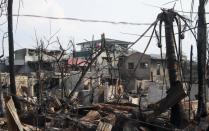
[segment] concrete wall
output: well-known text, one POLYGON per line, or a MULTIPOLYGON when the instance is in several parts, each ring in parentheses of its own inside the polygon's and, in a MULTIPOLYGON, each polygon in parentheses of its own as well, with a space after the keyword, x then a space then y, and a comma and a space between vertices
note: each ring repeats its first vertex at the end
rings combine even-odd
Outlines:
POLYGON ((150 80, 150 69, 151 59, 149 55, 143 55, 143 57, 137 67, 138 60, 141 58, 142 54, 143 53, 136 52, 128 56, 123 57, 122 63, 120 59, 119 62, 119 70, 121 77, 125 82, 124 84, 126 88, 129 92, 136 91, 139 84, 139 80, 150 80), (133 68, 134 69, 130 69, 129 64, 129 63, 133 63, 133 68), (146 66, 143 65, 146 64, 146 66), (135 69, 136 67, 136 70, 133 70, 135 69))
POLYGON ((1 62, 3 63, 0 63, 0 72, 7 72, 8 70, 5 64, 6 63, 1 62))
MULTIPOLYGON (((16 50, 15 53, 15 60, 24 60, 25 62, 30 61, 38 61, 38 54, 36 50, 34 49, 29 49, 25 48, 25 49, 16 50)), ((48 54, 49 52, 45 53, 42 53, 42 57, 44 61, 55 60, 53 57, 48 54)), ((55 56, 57 54, 58 57, 59 53, 60 52, 56 53, 58 52, 54 53, 55 56)))
POLYGON ((27 49, 19 49, 21 50, 17 50, 14 52, 15 56, 15 60, 24 60, 25 58, 26 52, 27 54, 27 49))
MULTIPOLYGON (((79 79, 81 75, 81 72, 77 71, 74 71, 70 72, 68 76, 64 78, 64 85, 67 91, 66 94, 69 94, 70 92, 75 86, 79 79)), ((77 91, 82 90, 83 90, 85 85, 87 85, 89 81, 88 78, 88 77, 92 76, 93 78, 92 73, 88 72, 87 73, 85 77, 82 81, 78 88, 77 87, 77 91)))
POLYGON ((28 89, 29 91, 28 86, 28 76, 16 76, 15 78, 16 86, 17 96, 23 96, 24 94, 28 94, 28 89))
POLYGON ((165 61, 164 60, 162 61, 158 59, 151 59, 151 67, 150 65, 151 69, 150 67, 150 72, 152 72, 153 77, 153 81, 163 81, 164 77, 164 65, 165 67, 165 76, 166 80, 169 80, 169 77, 167 67, 165 64, 165 61), (159 75, 158 72, 158 68, 159 70, 159 75), (163 66, 162 64, 163 61, 163 66))
POLYGON ((128 78, 134 78, 139 80, 143 80, 144 79, 149 80, 150 78, 150 65, 151 59, 149 55, 144 55, 140 62, 139 63, 138 67, 137 65, 138 61, 141 57, 142 53, 137 52, 135 53, 134 53, 126 57, 125 58, 124 63, 119 67, 121 76, 123 76, 121 77, 125 79, 128 78), (129 69, 128 66, 129 63, 133 63, 134 64, 134 68, 133 69, 129 69), (147 67, 143 67, 143 64, 147 64, 147 67), (134 72, 135 67, 136 69, 134 72))
POLYGON ((17 69, 17 73, 21 73, 20 74, 24 73, 28 74, 32 72, 35 72, 35 69, 31 68, 28 64, 29 63, 25 63, 25 65, 21 66, 17 69))

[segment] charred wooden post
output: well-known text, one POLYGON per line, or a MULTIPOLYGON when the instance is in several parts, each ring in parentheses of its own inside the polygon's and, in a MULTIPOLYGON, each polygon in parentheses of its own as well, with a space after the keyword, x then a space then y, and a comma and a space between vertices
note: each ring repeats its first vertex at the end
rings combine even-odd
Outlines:
POLYGON ((36 87, 37 91, 36 94, 38 103, 40 104, 41 102, 41 48, 39 45, 38 50, 38 66, 37 77, 38 83, 36 87))
POLYGON ((207 28, 205 14, 205 0, 199 0, 198 15, 198 24, 197 41, 197 48, 198 66, 198 105, 197 116, 197 120, 200 120, 200 118, 205 116, 207 115, 206 104, 206 93, 205 80, 206 56, 206 49, 207 39, 206 41, 207 35, 207 28))
POLYGON ((94 96, 95 88, 94 86, 93 88, 92 77, 88 78, 90 79, 90 82, 89 87, 91 91, 90 103, 93 104, 94 100, 94 96))
POLYGON ((193 69, 192 67, 193 63, 193 46, 191 45, 190 59, 190 76, 189 87, 188 91, 189 101, 189 120, 191 118, 190 114, 191 116, 191 108, 190 110, 191 106, 191 98, 190 94, 192 86, 192 82, 193 76, 192 77, 193 69))
POLYGON ((16 96, 16 89, 15 80, 14 63, 14 48, 13 31, 13 15, 12 17, 13 13, 13 0, 8 0, 7 12, 8 14, 7 18, 8 20, 8 34, 9 50, 9 65, 10 81, 10 93, 12 94, 16 108, 19 110, 21 109, 20 104, 17 99, 16 96))
MULTIPOLYGON (((169 75, 170 88, 171 90, 175 90, 176 86, 180 86, 183 87, 182 83, 179 82, 179 77, 178 62, 176 56, 175 47, 175 43, 173 31, 173 23, 175 16, 175 12, 174 14, 172 10, 167 10, 163 11, 159 16, 159 18, 164 21, 165 25, 165 29, 166 45, 166 51, 167 63, 167 67, 169 75)), ((185 119, 185 114, 182 107, 181 103, 176 103, 171 109, 171 117, 170 119, 172 124, 173 124, 178 127, 182 127, 185 119)))
POLYGON ((14 68, 14 48, 13 33, 13 23, 12 16, 13 0, 8 0, 8 8, 7 6, 8 10, 7 8, 8 14, 8 32, 9 48, 9 64, 10 80, 10 90, 11 94, 16 95, 15 79, 14 68))
POLYGON ((61 67, 62 65, 61 72, 61 96, 63 100, 65 97, 65 91, 64 78, 64 68, 62 64, 61 67))

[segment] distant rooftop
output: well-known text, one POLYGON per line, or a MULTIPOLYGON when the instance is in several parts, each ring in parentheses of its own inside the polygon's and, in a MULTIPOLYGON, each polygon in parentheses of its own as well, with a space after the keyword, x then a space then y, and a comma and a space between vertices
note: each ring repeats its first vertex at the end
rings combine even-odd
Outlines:
MULTIPOLYGON (((106 39, 106 43, 114 44, 118 44, 123 45, 121 44, 127 45, 133 43, 131 42, 130 42, 118 40, 106 38, 105 41, 106 39)), ((94 43, 101 43, 101 39, 98 40, 88 41, 76 44, 79 45, 87 44, 94 43)))
POLYGON ((141 53, 141 52, 134 50, 131 51, 130 49, 129 51, 122 53, 121 52, 121 56, 129 56, 135 53, 141 53))
MULTIPOLYGON (((159 54, 148 54, 150 55, 152 59, 156 59, 160 60, 161 59, 161 55, 159 54)), ((164 52, 162 55, 162 59, 166 59, 166 54, 164 52)), ((187 59, 186 55, 182 55, 182 60, 187 60, 187 59)))
MULTIPOLYGON (((152 59, 161 59, 161 55, 159 54, 148 54, 150 55, 152 59)), ((166 54, 163 53, 162 55, 162 59, 165 59, 166 58, 166 54)))
MULTIPOLYGON (((21 48, 23 49, 18 49, 13 52, 15 52, 27 50, 32 51, 37 51, 37 49, 29 48, 21 48)), ((59 50, 55 50, 45 49, 42 51, 46 52, 50 53, 51 52, 58 53, 62 52, 59 50)))

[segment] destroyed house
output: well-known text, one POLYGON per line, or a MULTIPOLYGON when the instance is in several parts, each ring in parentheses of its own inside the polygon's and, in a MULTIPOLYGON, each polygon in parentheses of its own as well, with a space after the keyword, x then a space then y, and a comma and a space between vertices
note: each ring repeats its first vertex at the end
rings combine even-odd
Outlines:
POLYGON ((119 73, 121 77, 125 82, 125 85, 131 90, 136 90, 137 87, 142 80, 148 80, 160 82, 163 82, 164 79, 168 81, 168 72, 166 63, 165 54, 162 55, 162 59, 160 54, 149 54, 151 55, 141 53, 139 52, 130 52, 130 50, 128 54, 124 54, 120 56, 118 61, 119 73))
MULTIPOLYGON (((105 41, 107 47, 113 51, 116 50, 121 50, 118 48, 125 49, 126 49, 131 42, 129 42, 118 40, 110 39, 106 38, 105 41)), ((81 46, 81 51, 85 51, 90 50, 94 48, 100 48, 101 46, 101 40, 96 40, 92 41, 89 41, 76 44, 80 46, 81 46)))
POLYGON ((119 57, 119 61, 118 64, 121 76, 123 78, 129 77, 129 78, 133 77, 137 79, 143 80, 146 79, 150 79, 150 67, 151 57, 148 55, 144 54, 144 55, 142 53, 138 52, 134 52, 126 56, 127 55, 123 55, 119 57), (141 61, 140 59, 139 61, 140 57, 142 57, 141 61), (143 55, 143 57, 142 56, 143 55))
MULTIPOLYGON (((111 72, 112 72, 116 75, 114 76, 118 76, 117 65, 118 60, 117 57, 122 54, 127 52, 128 45, 132 43, 130 42, 124 41, 112 39, 106 38, 105 41, 106 46, 108 50, 109 54, 107 55, 106 51, 102 52, 98 57, 96 66, 92 67, 91 70, 94 70, 94 67, 101 68, 103 68, 103 73, 106 73, 103 75, 109 77, 108 68, 105 68, 106 65, 107 67, 107 56, 109 55, 111 62, 111 72)), ((93 57, 95 56, 91 56, 93 51, 95 51, 95 49, 100 49, 101 47, 101 40, 92 40, 94 41, 90 41, 79 43, 76 45, 80 46, 80 51, 78 51, 74 52, 74 57, 84 59, 90 59, 88 58, 93 57)))
MULTIPOLYGON (((39 63, 40 62, 41 62, 40 67, 41 65, 41 70, 49 71, 53 71, 54 69, 54 64, 55 58, 52 56, 59 56, 60 53, 61 55, 61 51, 57 50, 44 50, 38 51, 38 49, 32 49, 24 48, 22 49, 17 50, 14 52, 15 58, 14 56, 14 61, 15 71, 18 73, 29 73, 37 71, 39 63)), ((8 59, 6 61, 6 65, 9 66, 8 59)))
POLYGON ((136 89, 138 85, 138 82, 142 80, 149 80, 150 78, 150 71, 151 57, 148 55, 138 52, 134 52, 129 54, 120 56, 118 62, 119 73, 122 79, 125 83, 124 82, 125 86, 129 89, 129 91, 133 90, 137 90, 136 89), (141 58, 143 59, 140 59, 141 58))
MULTIPOLYGON (((150 75, 151 80, 156 81, 163 81, 163 80, 165 77, 168 82, 169 75, 168 77, 168 72, 166 62, 166 54, 162 54, 162 56, 158 54, 150 54, 151 58, 151 75, 150 73, 151 77, 150 75)), ((184 79, 185 82, 188 82, 190 78, 190 61, 188 61, 186 56, 182 56, 181 67, 182 65, 182 72, 184 79)), ((192 76, 193 82, 197 82, 197 69, 196 71, 197 67, 197 62, 192 62, 192 76)))
MULTIPOLYGON (((90 41, 79 43, 76 45, 80 46, 80 51, 76 51, 74 54, 75 57, 79 57, 86 58, 90 57, 90 54, 91 56, 93 50, 99 48, 97 49, 101 48, 101 40, 93 40, 95 41, 90 41)), ((108 49, 110 53, 110 58, 111 56, 113 60, 113 55, 114 53, 117 57, 121 52, 123 52, 127 49, 129 44, 131 44, 131 42, 124 41, 111 39, 106 38, 105 40, 106 46, 108 49)), ((104 57, 108 57, 107 56, 105 52, 101 54, 98 59, 100 63, 106 58, 104 57)))

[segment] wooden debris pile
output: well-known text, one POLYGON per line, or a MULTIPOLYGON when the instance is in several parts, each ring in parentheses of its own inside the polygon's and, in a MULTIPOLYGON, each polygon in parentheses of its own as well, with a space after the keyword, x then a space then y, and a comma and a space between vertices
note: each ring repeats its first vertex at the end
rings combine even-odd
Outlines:
POLYGON ((51 98, 45 101, 47 103, 39 105, 25 99, 19 99, 20 103, 24 108, 20 111, 16 109, 14 102, 12 97, 6 97, 5 101, 6 103, 6 119, 2 119, 1 125, 1 129, 7 129, 10 131, 24 131, 22 130, 30 131, 37 130, 62 131, 66 130, 89 131, 113 131, 122 130, 127 131, 131 129, 144 130, 169 130, 174 128, 169 122, 168 124, 167 118, 157 118, 147 122, 146 118, 150 112, 154 112, 150 110, 139 111, 139 107, 136 105, 128 103, 103 103, 93 104, 89 106, 73 106, 65 101, 59 99, 55 97, 51 98))

